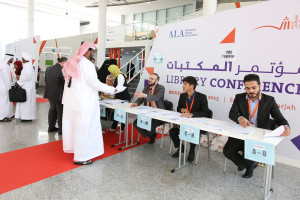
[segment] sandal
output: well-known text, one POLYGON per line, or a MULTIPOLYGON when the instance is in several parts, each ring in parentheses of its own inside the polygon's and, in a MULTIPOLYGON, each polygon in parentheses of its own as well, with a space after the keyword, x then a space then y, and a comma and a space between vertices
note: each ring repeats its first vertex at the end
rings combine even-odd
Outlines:
POLYGON ((93 163, 93 161, 92 160, 89 160, 85 161, 74 161, 74 164, 77 165, 88 165, 93 163))
POLYGON ((9 118, 5 118, 2 120, 0 120, 0 122, 11 122, 11 119, 9 118))

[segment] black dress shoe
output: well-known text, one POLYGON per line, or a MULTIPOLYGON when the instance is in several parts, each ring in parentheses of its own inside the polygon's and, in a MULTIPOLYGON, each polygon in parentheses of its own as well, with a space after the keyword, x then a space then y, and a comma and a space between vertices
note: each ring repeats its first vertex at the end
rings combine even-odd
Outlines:
POLYGON ((251 178, 253 176, 253 172, 254 170, 258 165, 257 161, 256 163, 255 161, 252 165, 246 168, 246 170, 245 174, 241 177, 246 178, 251 178))
POLYGON ((56 128, 56 127, 52 129, 48 129, 48 132, 55 132, 59 130, 59 128, 56 128))
POLYGON ((31 122, 33 120, 21 120, 21 122, 31 122))
MULTIPOLYGON (((171 156, 173 157, 179 157, 179 153, 180 149, 179 147, 176 152, 171 156)), ((184 152, 184 146, 182 146, 181 154, 182 153, 184 152)))
POLYGON ((245 168, 238 167, 237 171, 238 169, 238 171, 242 171, 246 168, 244 167, 245 168))
POLYGON ((193 148, 194 149, 190 149, 188 157, 188 162, 192 162, 194 160, 195 154, 195 149, 193 148))
POLYGON ((155 135, 149 136, 150 140, 148 143, 149 144, 154 144, 155 143, 155 139, 157 135, 157 133, 153 134, 155 135))

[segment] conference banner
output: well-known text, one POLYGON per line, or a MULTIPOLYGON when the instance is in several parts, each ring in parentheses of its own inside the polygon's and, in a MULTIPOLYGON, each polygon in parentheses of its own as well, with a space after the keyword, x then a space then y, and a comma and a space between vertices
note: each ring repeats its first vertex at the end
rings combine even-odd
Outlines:
POLYGON ((161 76, 160 83, 166 88, 165 99, 172 101, 176 109, 179 97, 182 92, 182 79, 187 76, 195 76, 198 82, 197 91, 207 95, 209 107, 213 112, 213 118, 230 121, 228 115, 236 94, 245 92, 243 81, 244 76, 251 73, 259 75, 261 80, 261 92, 274 97, 278 106, 290 125, 292 134, 288 137, 278 146, 276 155, 293 162, 300 163, 300 151, 290 140, 300 134, 300 124, 298 119, 300 107, 300 61, 299 57, 300 47, 300 0, 273 0, 241 8, 226 11, 212 15, 200 17, 163 26, 158 30, 154 44, 146 64, 146 71, 142 76, 137 90, 141 90, 144 86, 144 79, 148 79, 153 71, 161 76))

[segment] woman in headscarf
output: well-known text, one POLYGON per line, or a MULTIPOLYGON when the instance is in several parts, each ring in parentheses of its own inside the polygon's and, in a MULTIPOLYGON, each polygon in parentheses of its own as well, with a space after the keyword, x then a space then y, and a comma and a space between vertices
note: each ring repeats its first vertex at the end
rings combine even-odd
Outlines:
POLYGON ((16 79, 19 80, 21 74, 22 68, 23 70, 23 65, 21 61, 15 61, 14 64, 15 69, 16 79))
MULTIPOLYGON (((115 95, 115 99, 127 100, 129 102, 131 98, 129 93, 128 90, 128 85, 126 81, 126 77, 128 77, 123 73, 122 73, 118 67, 119 66, 114 65, 110 65, 108 69, 108 70, 112 76, 113 76, 115 81, 114 82, 114 87, 121 86, 123 86, 127 88, 123 91, 115 95)), ((117 127, 118 123, 117 121, 113 120, 113 123, 111 127, 110 131, 114 132, 117 127)), ((124 129, 125 125, 126 124, 122 124, 121 127, 122 131, 124 129)))

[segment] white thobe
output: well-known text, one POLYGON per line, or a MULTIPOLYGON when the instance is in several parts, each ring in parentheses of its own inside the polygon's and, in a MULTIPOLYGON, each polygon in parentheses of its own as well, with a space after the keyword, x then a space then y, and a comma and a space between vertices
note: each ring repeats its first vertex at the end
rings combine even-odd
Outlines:
POLYGON ((19 81, 17 81, 18 85, 19 85, 24 89, 26 90, 26 102, 19 103, 19 101, 16 105, 16 107, 15 118, 19 118, 23 120, 35 120, 36 118, 36 98, 35 77, 35 72, 33 67, 31 63, 27 62, 28 63, 23 64, 23 69, 21 73, 19 81))
POLYGON ((10 66, 6 63, 2 63, 0 67, 0 120, 3 120, 4 118, 8 118, 12 117, 13 113, 12 112, 12 104, 9 100, 9 95, 8 95, 10 87, 11 87, 11 81, 10 66))
POLYGON ((103 154, 104 150, 102 132, 100 121, 100 111, 98 91, 101 91, 107 93, 114 93, 115 88, 102 83, 98 80, 94 65, 87 59, 83 57, 78 64, 80 77, 72 79, 71 87, 70 88, 65 85, 63 97, 62 101, 64 105, 62 126, 63 144, 63 150, 67 153, 74 153, 74 160, 79 161, 85 161, 94 158, 103 154))

